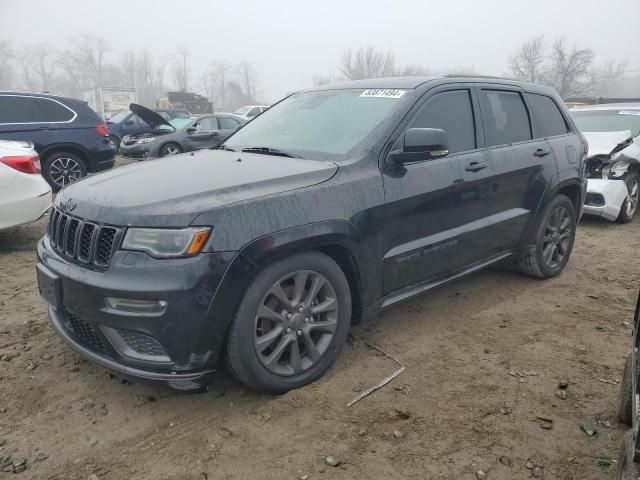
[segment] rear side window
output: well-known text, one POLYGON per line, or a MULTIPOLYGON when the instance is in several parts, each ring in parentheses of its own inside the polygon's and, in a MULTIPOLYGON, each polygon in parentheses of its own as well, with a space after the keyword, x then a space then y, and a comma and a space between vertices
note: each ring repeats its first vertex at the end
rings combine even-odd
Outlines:
POLYGON ((30 97, 12 96, 0 96, 0 123, 31 123, 35 121, 35 115, 34 111, 37 106, 30 97))
POLYGON ((503 145, 532 139, 529 116, 521 95, 516 92, 481 90, 480 95, 480 104, 482 108, 487 146, 503 145))
POLYGON ((67 122, 73 119, 75 114, 70 109, 55 101, 44 98, 36 99, 45 118, 41 121, 58 122, 67 122))
POLYGON ((567 134, 569 131, 567 124, 563 116, 554 100, 544 95, 534 94, 527 94, 527 99, 537 123, 540 134, 545 137, 567 134))
POLYGON ((410 128, 435 128, 442 129, 447 133, 449 144, 449 152, 453 153, 476 149, 476 142, 473 111, 469 90, 457 90, 440 93, 429 99, 409 125, 410 128))

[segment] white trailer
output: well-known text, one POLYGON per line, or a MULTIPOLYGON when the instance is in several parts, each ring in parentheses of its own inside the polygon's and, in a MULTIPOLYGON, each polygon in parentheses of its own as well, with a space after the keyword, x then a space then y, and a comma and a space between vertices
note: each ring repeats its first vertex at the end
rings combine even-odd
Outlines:
POLYGON ((105 121, 109 120, 116 113, 123 110, 129 110, 129 104, 137 102, 136 88, 118 87, 97 87, 83 92, 83 98, 93 110, 97 112, 105 121))

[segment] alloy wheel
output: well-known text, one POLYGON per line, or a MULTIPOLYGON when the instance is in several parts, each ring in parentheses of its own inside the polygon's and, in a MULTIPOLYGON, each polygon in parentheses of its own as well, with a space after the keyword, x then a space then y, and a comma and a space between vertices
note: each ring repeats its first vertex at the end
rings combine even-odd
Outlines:
POLYGON ((49 171, 49 175, 52 181, 59 187, 63 187, 81 178, 82 176, 82 170, 78 162, 72 158, 64 157, 58 157, 50 164, 49 171))
POLYGON ((177 146, 172 145, 168 145, 170 146, 165 147, 165 156, 176 155, 180 153, 180 151, 177 146))
POLYGON ((631 184, 629 188, 629 195, 626 204, 626 211, 627 217, 631 218, 634 214, 639 202, 640 198, 640 186, 639 181, 634 179, 631 184))
POLYGON ((561 206, 554 209, 548 219, 545 228, 545 232, 542 244, 542 252, 543 258, 548 267, 555 268, 559 266, 567 254, 570 246, 572 230, 571 217, 568 210, 561 206))
POLYGON ((300 270, 287 275, 270 287, 259 306, 255 319, 253 341, 256 354, 263 366, 272 373, 286 376, 298 374, 309 368, 320 360, 328 349, 336 332, 339 315, 338 302, 335 290, 327 278, 317 272, 309 270, 300 270))

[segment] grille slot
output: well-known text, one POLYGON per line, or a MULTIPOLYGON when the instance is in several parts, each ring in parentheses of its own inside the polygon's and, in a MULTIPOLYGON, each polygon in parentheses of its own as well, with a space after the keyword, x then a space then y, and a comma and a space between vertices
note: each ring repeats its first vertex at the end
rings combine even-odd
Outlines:
POLYGON ((153 356, 165 356, 167 355, 161 344, 155 339, 149 336, 133 331, 122 329, 117 329, 118 333, 127 345, 138 354, 153 356))
POLYGON ((67 311, 66 316, 69 322, 70 328, 74 335, 83 343, 87 346, 98 350, 104 352, 106 351, 105 346, 101 338, 91 324, 90 324, 79 317, 67 311))
POLYGON ((52 248, 69 259, 88 266, 95 266, 101 268, 107 267, 121 237, 122 229, 115 227, 95 224, 63 213, 55 208, 50 217, 48 232, 52 248))

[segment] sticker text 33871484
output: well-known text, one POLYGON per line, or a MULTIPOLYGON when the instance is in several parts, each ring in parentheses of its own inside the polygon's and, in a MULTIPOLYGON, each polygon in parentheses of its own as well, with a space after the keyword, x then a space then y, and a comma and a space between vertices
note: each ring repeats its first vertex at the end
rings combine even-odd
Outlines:
POLYGON ((360 97, 388 98, 396 99, 401 97, 405 94, 406 90, 390 89, 367 89, 361 93, 360 97))

